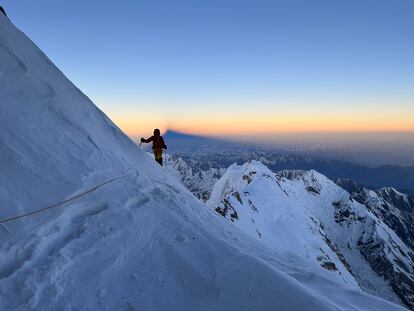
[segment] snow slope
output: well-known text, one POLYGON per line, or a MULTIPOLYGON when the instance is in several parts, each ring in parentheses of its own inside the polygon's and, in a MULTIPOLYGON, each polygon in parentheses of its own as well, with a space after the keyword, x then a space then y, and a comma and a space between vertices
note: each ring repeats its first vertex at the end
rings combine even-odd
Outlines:
POLYGON ((392 230, 363 205, 353 200, 349 194, 326 177, 314 171, 285 171, 275 174, 259 162, 253 161, 240 166, 236 165, 231 166, 215 186, 208 205, 248 234, 272 247, 285 250, 306 259, 308 263, 319 269, 319 273, 350 288, 363 290, 395 302, 412 306, 412 292, 409 288, 414 275, 413 268, 412 251, 392 230))
POLYGON ((41 51, 5 18, 0 15, 0 34, 1 162, 0 193, 2 209, 0 217, 13 216, 66 198, 116 176, 122 177, 58 208, 11 223, 1 224, 0 255, 0 305, 3 310, 294 310, 401 310, 399 306, 346 286, 334 279, 328 278, 305 260, 294 254, 259 243, 200 202, 182 185, 129 140, 122 132, 56 69, 41 51))
POLYGON ((150 161, 146 161, 136 174, 93 194, 92 198, 83 199, 67 208, 63 213, 21 236, 17 243, 3 247, 0 286, 1 305, 8 310, 24 310, 31 309, 54 310, 58 309, 105 310, 171 310, 171 306, 176 310, 314 310, 398 310, 396 306, 358 291, 347 288, 321 275, 300 258, 284 252, 279 252, 254 241, 199 202, 177 182, 160 170, 153 168, 150 161))
POLYGON ((367 259, 371 264, 376 272, 389 280, 395 292, 397 292, 410 307, 414 309, 414 208, 414 199, 391 188, 387 187, 374 191, 362 188, 358 192, 354 192, 352 196, 355 200, 362 203, 380 220, 395 232, 395 233, 409 249, 409 251, 401 250, 407 260, 400 260, 400 257, 388 259, 391 256, 385 256, 380 254, 388 253, 388 250, 380 245, 370 242, 361 245, 367 259), (373 257, 373 253, 378 255, 373 257), (383 260, 384 256, 388 260, 383 260), (393 264, 396 260, 397 264, 393 264))
MULTIPOLYGON (((2 15, 0 21, 0 156, 0 218, 4 218, 36 209, 59 201, 69 193, 76 191, 82 186, 102 180, 104 176, 114 176, 124 171, 137 161, 141 161, 144 156, 136 152, 136 147, 90 100, 69 81, 27 37, 18 30, 2 15)), ((6 232, 17 230, 22 223, 18 222, 0 227, 0 240, 8 237, 6 232)))
POLYGON ((359 189, 359 191, 352 193, 354 199, 364 204, 379 218, 386 223, 389 227, 393 229, 396 233, 410 248, 414 250, 414 198, 400 192, 393 188, 388 187, 386 188, 382 188, 375 191, 363 188, 359 189))
POLYGON ((320 221, 313 214, 309 207, 304 208, 303 202, 307 198, 297 192, 297 197, 293 197, 293 193, 298 191, 297 186, 292 182, 277 177, 272 172, 259 162, 253 161, 240 166, 235 164, 228 169, 220 181, 215 185, 212 196, 208 203, 215 210, 235 223, 239 228, 269 245, 278 249, 282 249, 292 253, 302 258, 307 258, 308 262, 320 268, 320 273, 324 274, 351 288, 360 289, 354 278, 342 263, 338 256, 325 241, 326 234, 320 221))

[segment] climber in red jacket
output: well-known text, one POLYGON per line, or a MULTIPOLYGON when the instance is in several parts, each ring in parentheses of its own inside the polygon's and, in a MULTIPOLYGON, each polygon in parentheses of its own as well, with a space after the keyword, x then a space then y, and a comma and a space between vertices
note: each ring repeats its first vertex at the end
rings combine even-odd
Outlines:
POLYGON ((167 145, 166 147, 163 137, 160 135, 160 131, 159 129, 155 129, 153 133, 154 135, 147 139, 141 138, 141 143, 146 143, 153 142, 153 144, 152 148, 154 153, 155 159, 162 167, 163 164, 163 156, 162 158, 163 149, 167 149, 167 145))

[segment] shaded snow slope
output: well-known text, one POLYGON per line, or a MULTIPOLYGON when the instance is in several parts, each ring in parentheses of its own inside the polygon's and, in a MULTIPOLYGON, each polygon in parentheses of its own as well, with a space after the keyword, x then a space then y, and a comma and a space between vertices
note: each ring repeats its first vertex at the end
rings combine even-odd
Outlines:
POLYGON ((62 213, 21 236, 17 243, 3 247, 0 274, 0 304, 7 310, 41 309, 45 310, 68 309, 117 310, 121 309, 144 310, 189 310, 398 310, 397 306, 344 286, 322 275, 311 265, 293 254, 275 250, 250 238, 201 203, 181 185, 158 168, 151 166, 152 160, 145 160, 131 176, 94 193, 91 198, 86 198, 67 207, 62 213))
POLYGON ((244 165, 239 166, 235 164, 229 168, 214 188, 212 196, 208 203, 215 210, 232 221, 240 228, 254 237, 273 247, 291 252, 302 258, 306 258, 309 264, 315 265, 321 273, 351 288, 360 289, 354 278, 342 263, 340 258, 326 241, 326 233, 318 218, 314 216, 311 209, 306 205, 306 197, 301 197, 297 185, 289 180, 279 178, 267 168, 259 162, 253 161, 244 165))
MULTIPOLYGON (((130 167, 135 162, 143 158, 136 151, 133 143, 79 90, 70 82, 28 38, 11 24, 2 14, 0 20, 0 161, 0 219, 43 207, 61 200, 69 193, 75 191, 87 183, 94 184, 104 176, 92 176, 98 172, 106 171, 106 176, 116 175, 130 167)), ((19 222, 12 225, 0 226, 0 240, 7 235, 6 227, 10 233, 18 229, 19 222)))
POLYGON ((71 84, 29 40, 2 16, 0 16, 1 140, 1 169, 5 172, 0 176, 1 217, 30 210, 79 192, 99 182, 126 173, 127 175, 59 208, 14 223, 1 225, 0 254, 0 307, 5 310, 196 310, 399 310, 398 306, 346 286, 334 279, 328 278, 305 260, 289 252, 275 249, 257 241, 225 220, 199 201, 173 177, 140 150, 120 131, 81 93, 71 84))
POLYGON ((284 171, 275 175, 259 162, 254 161, 241 166, 232 165, 215 186, 208 204, 215 210, 251 236, 273 247, 294 253, 319 269, 321 273, 351 288, 361 288, 366 291, 396 302, 403 302, 411 307, 412 301, 412 293, 410 289, 413 276, 412 251, 392 230, 363 205, 353 200, 349 194, 326 177, 314 171, 284 171))
POLYGON ((354 192, 352 195, 355 200, 364 204, 379 218, 395 231, 398 236, 414 251, 414 199, 405 194, 403 194, 393 188, 382 188, 375 191, 362 188, 358 192, 354 192))

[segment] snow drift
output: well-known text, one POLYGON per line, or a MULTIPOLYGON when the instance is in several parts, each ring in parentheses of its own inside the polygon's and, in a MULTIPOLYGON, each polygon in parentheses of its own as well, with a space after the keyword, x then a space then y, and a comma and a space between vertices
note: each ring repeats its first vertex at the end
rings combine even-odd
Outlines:
POLYGON ((371 296, 326 276, 297 255, 265 245, 229 223, 195 198, 192 194, 137 147, 62 74, 33 43, 0 14, 0 129, 1 137, 0 214, 2 218, 33 210, 66 198, 102 181, 118 176, 124 177, 54 210, 14 222, 0 225, 0 307, 5 310, 288 310, 399 310, 399 306, 371 296))

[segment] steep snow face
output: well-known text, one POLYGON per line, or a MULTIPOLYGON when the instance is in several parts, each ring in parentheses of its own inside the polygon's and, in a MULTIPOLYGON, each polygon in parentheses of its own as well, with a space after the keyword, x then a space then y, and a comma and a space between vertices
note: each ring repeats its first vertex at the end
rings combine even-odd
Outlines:
MULTIPOLYGON (((100 180, 120 174, 144 157, 136 151, 136 146, 80 91, 71 83, 29 39, 12 25, 7 18, 0 14, 0 152, 1 156, 0 165, 0 219, 37 209, 64 199, 67 194, 76 191, 82 186, 95 183, 100 180)), ((0 241, 4 238, 9 239, 8 234, 17 230, 22 223, 16 222, 10 225, 0 226, 0 241)), ((26 229, 29 222, 25 221, 26 229)))
POLYGON ((395 231, 398 236, 414 251, 414 199, 405 194, 403 194, 392 188, 382 188, 375 191, 362 188, 359 192, 354 192, 352 195, 355 200, 364 204, 379 218, 395 231))
MULTIPOLYGON (((341 257, 334 246, 327 243, 327 235, 322 224, 312 213, 308 206, 303 205, 303 198, 299 201, 295 198, 299 195, 297 186, 294 182, 277 176, 259 162, 254 161, 241 166, 235 165, 230 167, 214 188, 212 196, 207 203, 219 213, 232 221, 240 228, 246 232, 273 247, 291 252, 302 258, 307 258, 308 262, 316 267, 329 278, 334 279, 351 288, 359 289, 357 282, 341 261, 341 257)), ((319 191, 315 181, 311 184, 307 183, 306 186, 309 191, 319 191)))
POLYGON ((398 191, 394 188, 390 187, 383 187, 385 188, 378 189, 376 192, 387 204, 392 205, 397 208, 403 211, 414 212, 414 198, 398 191))
POLYGON ((10 223, 0 225, 2 229, 0 244, 0 307, 5 310, 204 310, 400 310, 398 306, 356 290, 328 278, 295 254, 275 249, 253 239, 197 200, 188 190, 130 141, 63 76, 37 48, 5 18, 0 15, 0 75, 2 80, 0 121, 1 127, 1 192, 2 216, 31 210, 39 205, 79 193, 95 184, 116 176, 124 176, 60 207, 10 223))
POLYGON ((322 175, 314 171, 284 171, 279 174, 274 174, 258 162, 251 162, 242 166, 232 165, 214 188, 212 196, 208 203, 212 208, 230 220, 237 226, 254 237, 277 249, 284 249, 294 253, 302 258, 309 258, 309 262, 318 267, 332 278, 351 287, 357 287, 356 282, 364 290, 396 302, 402 301, 410 307, 412 294, 409 288, 413 275, 413 264, 411 251, 392 230, 363 205, 353 200, 347 192, 322 175))
POLYGON ((414 254, 412 249, 405 243, 401 239, 394 230, 374 214, 368 206, 356 202, 349 193, 338 187, 325 176, 309 171, 293 180, 300 183, 309 184, 311 180, 315 180, 321 185, 319 194, 314 196, 315 213, 324 225, 332 238, 336 242, 352 269, 353 273, 361 286, 367 291, 389 299, 393 299, 379 281, 369 273, 370 269, 387 282, 389 286, 404 304, 412 308, 414 307, 414 254), (360 254, 364 259, 364 263, 360 262, 360 254))
POLYGON ((26 310, 31 309, 54 310, 64 309, 71 310, 232 310, 361 310, 399 310, 398 306, 346 287, 323 275, 305 260, 286 252, 273 249, 250 238, 201 203, 181 185, 159 168, 152 166, 152 159, 146 159, 140 168, 130 176, 93 193, 92 198, 83 198, 67 207, 60 214, 21 236, 17 242, 2 247, 0 267, 0 305, 7 310, 26 310))
MULTIPOLYGON (((371 262, 375 270, 381 275, 389 279, 395 291, 407 300, 407 304, 414 308, 414 275, 413 271, 414 253, 414 220, 413 199, 407 195, 403 194, 392 188, 383 188, 375 191, 364 189, 352 194, 353 198, 358 201, 365 204, 370 211, 391 228, 402 241, 407 245, 410 250, 406 251, 402 250, 401 252, 407 260, 400 260, 396 258, 398 264, 396 269, 392 266, 392 262, 385 260, 381 260, 382 256, 379 257, 371 255, 373 249, 377 253, 387 251, 380 245, 376 244, 371 241, 368 245, 367 255, 367 259, 371 262)), ((367 247, 363 243, 364 251, 367 247)))

